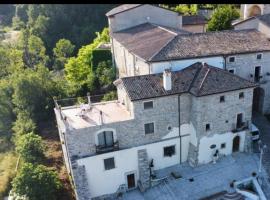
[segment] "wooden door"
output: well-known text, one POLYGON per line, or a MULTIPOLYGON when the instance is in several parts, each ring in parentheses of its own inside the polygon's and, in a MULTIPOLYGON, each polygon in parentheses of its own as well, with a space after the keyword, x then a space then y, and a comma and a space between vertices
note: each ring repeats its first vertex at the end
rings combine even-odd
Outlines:
POLYGON ((136 184, 135 183, 135 174, 131 174, 127 175, 127 177, 128 189, 130 189, 135 188, 136 184))

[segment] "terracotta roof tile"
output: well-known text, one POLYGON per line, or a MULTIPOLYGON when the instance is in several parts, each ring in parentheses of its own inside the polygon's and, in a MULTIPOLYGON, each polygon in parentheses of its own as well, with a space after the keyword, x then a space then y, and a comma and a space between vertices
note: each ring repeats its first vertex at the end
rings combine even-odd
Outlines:
POLYGON ((198 62, 180 71, 172 72, 172 90, 166 91, 163 86, 163 73, 147 75, 121 78, 117 80, 114 84, 122 84, 126 90, 131 100, 131 101, 144 99, 177 94, 186 93, 190 93, 195 96, 201 96, 225 92, 247 88, 250 88, 258 86, 256 84, 246 80, 229 72, 222 69, 211 66, 198 62))

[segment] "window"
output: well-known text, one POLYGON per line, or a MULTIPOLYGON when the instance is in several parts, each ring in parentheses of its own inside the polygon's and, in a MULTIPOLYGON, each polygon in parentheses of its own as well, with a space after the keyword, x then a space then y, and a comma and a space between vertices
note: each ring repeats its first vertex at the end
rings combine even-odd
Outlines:
POLYGON ((225 96, 220 96, 220 102, 225 102, 225 96))
POLYGON ((113 136, 113 131, 104 131, 98 134, 98 145, 102 147, 108 147, 113 146, 114 141, 113 136))
POLYGON ((229 62, 235 62, 235 57, 229 57, 229 62))
POLYGON ((210 124, 206 124, 206 131, 209 131, 210 129, 210 124))
POLYGON ((226 143, 222 143, 221 145, 221 149, 227 148, 226 147, 226 143))
POLYGON ((244 97, 244 92, 240 92, 239 95, 239 99, 245 98, 244 97))
POLYGON ((115 168, 114 158, 113 157, 111 158, 104 159, 104 164, 105 170, 109 170, 115 168))
POLYGON ((144 109, 152 109, 153 107, 153 101, 147 101, 149 102, 144 102, 144 109))
POLYGON ((261 77, 261 67, 260 66, 256 66, 255 69, 254 76, 254 80, 255 82, 259 82, 259 81, 261 77))
POLYGON ((235 69, 229 69, 228 71, 233 74, 235 73, 235 69))
POLYGON ((257 54, 257 58, 258 60, 262 59, 262 54, 260 53, 261 54, 257 54))
POLYGON ((145 134, 149 134, 154 133, 154 123, 153 122, 151 123, 144 124, 145 132, 145 134))
POLYGON ((175 145, 171 146, 164 147, 164 157, 172 157, 170 156, 175 155, 175 145))

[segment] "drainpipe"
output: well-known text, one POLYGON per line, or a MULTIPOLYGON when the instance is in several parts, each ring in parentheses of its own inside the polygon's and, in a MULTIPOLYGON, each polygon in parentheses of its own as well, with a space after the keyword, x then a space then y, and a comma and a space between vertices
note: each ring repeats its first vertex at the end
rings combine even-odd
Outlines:
POLYGON ((178 95, 178 115, 179 127, 179 131, 180 145, 180 165, 182 162, 182 138, 180 128, 181 125, 180 120, 180 95, 178 95))
POLYGON ((226 71, 226 64, 227 66, 226 59, 228 57, 225 56, 223 56, 224 60, 224 68, 226 71))

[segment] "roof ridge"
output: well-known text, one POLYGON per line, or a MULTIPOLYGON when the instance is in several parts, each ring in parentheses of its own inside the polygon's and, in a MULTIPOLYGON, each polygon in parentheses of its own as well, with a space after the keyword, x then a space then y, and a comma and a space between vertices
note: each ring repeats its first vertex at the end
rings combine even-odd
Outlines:
MULTIPOLYGON (((193 86, 194 83, 202 69, 202 67, 198 68, 192 80, 192 82, 191 82, 189 87, 187 91, 190 93, 192 93, 190 91, 193 86)), ((195 63, 189 66, 189 67, 196 64, 199 64, 201 62, 196 62, 198 63, 195 63)))
MULTIPOLYGON (((200 91, 203 84, 205 80, 208 75, 209 71, 210 73, 210 68, 208 68, 206 73, 199 87, 199 91, 198 92, 200 91)), ((203 65, 202 69, 204 67, 203 65)))

